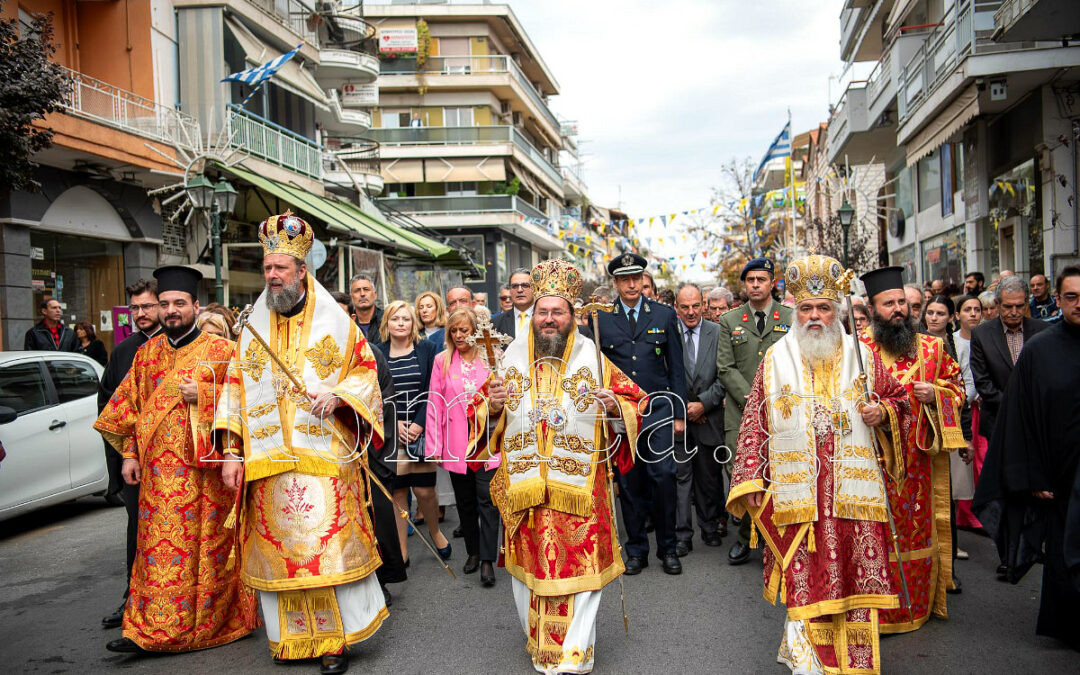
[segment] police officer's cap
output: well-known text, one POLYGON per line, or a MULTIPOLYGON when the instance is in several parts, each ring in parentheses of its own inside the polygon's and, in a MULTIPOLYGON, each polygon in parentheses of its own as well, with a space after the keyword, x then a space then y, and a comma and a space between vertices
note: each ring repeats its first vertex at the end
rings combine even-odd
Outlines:
POLYGON ((770 275, 774 275, 774 264, 770 259, 762 257, 753 259, 747 262, 742 271, 740 277, 740 281, 745 281, 747 274, 752 271, 761 270, 768 272, 770 275))
POLYGON ((643 273, 648 264, 645 258, 635 253, 626 253, 616 257, 608 263, 607 270, 610 276, 621 276, 638 274, 643 273))

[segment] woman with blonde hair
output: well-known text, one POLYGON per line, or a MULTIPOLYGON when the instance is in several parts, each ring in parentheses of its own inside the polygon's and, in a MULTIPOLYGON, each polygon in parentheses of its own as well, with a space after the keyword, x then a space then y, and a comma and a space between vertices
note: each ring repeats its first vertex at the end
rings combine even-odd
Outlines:
POLYGON ((415 310, 419 320, 418 333, 421 338, 427 338, 446 325, 447 317, 446 307, 442 298, 439 294, 432 291, 426 291, 417 296, 414 303, 415 310))
POLYGON ((468 556, 462 571, 469 575, 479 569, 482 586, 489 587, 495 585, 494 562, 497 558, 500 516, 490 497, 490 482, 500 461, 499 455, 481 463, 466 460, 466 450, 469 440, 468 410, 473 396, 485 384, 490 370, 477 348, 468 344, 467 338, 476 331, 477 319, 475 312, 469 307, 460 307, 451 313, 446 323, 445 348, 435 359, 429 389, 430 398, 427 405, 426 444, 427 456, 437 459, 449 471, 468 556))
POLYGON ((209 310, 204 310, 196 317, 196 326, 199 330, 231 340, 232 339, 231 327, 221 313, 209 310))
MULTIPOLYGON (((449 559, 453 548, 440 530, 438 520, 438 499, 435 491, 436 479, 436 464, 426 461, 425 444, 425 426, 427 422, 428 388, 438 346, 418 336, 419 321, 412 306, 403 301, 394 301, 384 309, 379 330, 381 341, 373 345, 386 356, 389 371, 394 384, 393 411, 397 426, 396 476, 393 486, 394 500, 400 509, 408 509, 408 495, 410 488, 415 495, 426 522, 431 538, 443 559, 449 559)), ((396 518, 397 530, 403 559, 408 566, 407 524, 404 519, 396 518)))

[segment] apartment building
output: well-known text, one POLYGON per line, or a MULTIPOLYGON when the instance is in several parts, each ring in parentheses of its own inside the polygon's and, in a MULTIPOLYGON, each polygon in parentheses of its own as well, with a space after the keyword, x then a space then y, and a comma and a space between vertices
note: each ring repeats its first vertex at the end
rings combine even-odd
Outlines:
POLYGON ((1080 48, 1069 41, 1080 32, 1080 19, 1071 0, 848 0, 841 14, 841 57, 849 63, 874 64, 867 78, 851 81, 833 107, 828 130, 828 160, 835 164, 880 164, 884 171, 879 197, 889 261, 905 266, 909 280, 919 282, 940 278, 961 284, 964 272, 978 269, 988 276, 1006 268, 1025 276, 1037 273, 1050 274, 1077 259, 1076 165, 1077 121, 1080 117, 1080 48))
POLYGON ((13 0, 3 4, 3 18, 17 18, 24 36, 36 15, 52 13, 56 59, 72 82, 64 111, 48 116, 41 124, 54 130, 53 146, 34 157, 40 166, 35 177, 42 189, 35 193, 16 191, 0 195, 0 329, 3 349, 21 349, 25 332, 39 319, 38 302, 45 297, 57 298, 64 308, 64 322, 90 320, 109 349, 113 342, 111 309, 126 304, 124 286, 156 268, 163 231, 157 205, 146 191, 176 180, 160 172, 175 172, 176 144, 199 134, 196 120, 176 110, 177 95, 174 21, 169 0, 138 2, 77 2, 73 0, 13 0))
POLYGON ((548 107, 548 98, 558 93, 559 85, 511 8, 506 5, 394 1, 365 3, 365 18, 376 27, 380 47, 379 104, 373 114, 371 136, 380 146, 382 180, 385 186, 379 205, 404 213, 476 253, 484 273, 468 285, 494 299, 513 268, 530 266, 564 248, 555 226, 583 203, 585 187, 575 165, 560 168, 559 157, 569 133, 548 107))

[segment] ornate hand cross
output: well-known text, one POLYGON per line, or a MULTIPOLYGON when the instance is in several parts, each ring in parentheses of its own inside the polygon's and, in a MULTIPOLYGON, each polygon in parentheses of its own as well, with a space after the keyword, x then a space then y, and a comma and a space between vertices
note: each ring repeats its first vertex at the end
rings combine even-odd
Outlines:
POLYGON ((476 331, 465 339, 469 345, 483 348, 485 352, 485 358, 492 373, 497 375, 498 357, 496 351, 496 347, 502 348, 510 344, 514 339, 496 331, 489 320, 484 320, 478 323, 476 331))

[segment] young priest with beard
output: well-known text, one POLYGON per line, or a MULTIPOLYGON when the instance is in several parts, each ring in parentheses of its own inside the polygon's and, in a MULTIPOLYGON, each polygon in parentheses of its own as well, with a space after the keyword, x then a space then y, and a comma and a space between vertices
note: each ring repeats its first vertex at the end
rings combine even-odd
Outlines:
POLYGON ((911 424, 907 394, 870 349, 843 334, 839 299, 847 292, 850 276, 835 259, 814 255, 794 261, 786 271, 787 286, 797 300, 794 328, 766 351, 746 399, 727 508, 738 517, 752 516, 751 547, 763 539, 765 598, 775 604, 778 597, 788 608, 778 659, 796 673, 880 673, 878 614, 899 606, 895 573, 886 563, 889 553, 886 495, 872 434, 878 435, 887 468, 895 467, 900 448, 892 444, 911 424), (860 351, 873 401, 867 402, 856 348, 860 351))
POLYGON ((882 361, 888 370, 909 393, 913 424, 906 430, 892 429, 897 451, 897 464, 889 482, 889 500, 898 534, 912 605, 911 616, 905 608, 881 612, 882 633, 907 632, 921 627, 932 613, 940 618, 947 618, 945 591, 959 587, 953 576, 950 501, 949 453, 965 448, 960 415, 965 395, 959 364, 949 355, 941 338, 919 333, 904 290, 901 267, 893 266, 872 271, 861 276, 870 302, 871 326, 859 336, 882 361))

